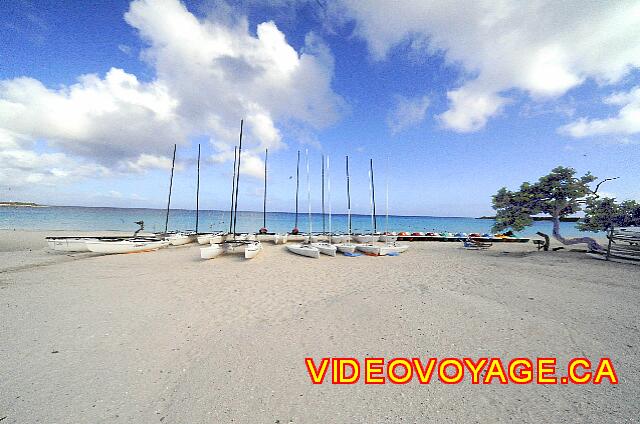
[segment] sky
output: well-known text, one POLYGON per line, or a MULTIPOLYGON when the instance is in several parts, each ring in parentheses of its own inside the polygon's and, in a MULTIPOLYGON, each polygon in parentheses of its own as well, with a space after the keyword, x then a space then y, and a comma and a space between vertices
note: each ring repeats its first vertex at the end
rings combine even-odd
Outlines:
POLYGON ((239 210, 262 210, 264 151, 268 149, 268 210, 293 211, 295 204, 296 155, 301 150, 301 210, 306 210, 307 186, 311 187, 311 208, 320 211, 323 157, 334 212, 346 212, 345 155, 350 158, 352 204, 355 213, 369 212, 369 159, 373 160, 378 211, 383 210, 388 186, 390 213, 399 215, 476 216, 491 214, 491 196, 503 185, 514 190, 524 181, 533 181, 559 165, 574 167, 580 175, 589 171, 600 178, 619 177, 600 188, 605 195, 640 201, 640 1, 457 1, 325 0, 227 1, 201 0, 149 0, 88 2, 8 0, 0 13, 0 199, 63 205, 163 208, 167 199, 173 144, 178 144, 172 202, 175 208, 195 209, 197 150, 202 148, 200 205, 204 210, 229 208, 234 150, 244 120, 239 210), (307 185, 306 159, 311 173, 307 185))

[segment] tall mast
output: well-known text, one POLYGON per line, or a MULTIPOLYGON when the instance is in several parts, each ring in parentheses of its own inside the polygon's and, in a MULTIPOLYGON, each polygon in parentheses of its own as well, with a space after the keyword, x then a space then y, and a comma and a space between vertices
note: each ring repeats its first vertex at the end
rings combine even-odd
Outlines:
POLYGON ((198 144, 198 149, 197 170, 197 182, 196 203, 196 221, 195 228, 196 234, 198 233, 199 219, 199 199, 200 177, 200 164, 201 150, 201 146, 202 145, 198 144))
POLYGON ((322 182, 321 186, 322 188, 322 198, 321 202, 322 206, 322 233, 325 234, 325 197, 324 193, 325 183, 324 159, 324 155, 322 155, 322 164, 321 168, 322 182))
POLYGON ((327 187, 328 201, 329 217, 328 221, 329 229, 329 233, 331 236, 332 232, 332 215, 331 194, 331 190, 330 169, 330 165, 329 158, 328 155, 326 159, 327 181, 327 187))
POLYGON ((347 183, 346 188, 347 186, 347 200, 348 220, 347 224, 348 230, 348 241, 350 241, 351 231, 351 207, 350 190, 350 186, 349 163, 349 158, 350 157, 346 156, 346 177, 347 183))
POLYGON ((235 194, 234 217, 233 221, 234 221, 233 227, 234 239, 235 240, 236 229, 237 219, 237 207, 238 201, 239 181, 241 165, 242 140, 243 130, 243 120, 241 120, 241 124, 239 141, 238 154, 238 160, 236 177, 235 194))
POLYGON ((385 234, 389 233, 388 232, 389 211, 389 158, 387 157, 386 188, 386 208, 385 229, 385 234))
POLYGON ((372 201, 372 213, 373 225, 374 233, 377 233, 377 222, 376 211, 375 190, 374 177, 373 162, 371 158, 370 160, 370 175, 371 179, 372 201))
POLYGON ((233 208, 235 197, 235 184, 236 176, 237 154, 237 146, 234 146, 234 157, 233 172, 232 187, 231 194, 230 215, 229 230, 229 234, 231 234, 233 227, 233 208))
POLYGON ((175 164, 176 152, 177 145, 175 144, 174 143, 174 148, 173 155, 171 172, 168 199, 165 221, 165 227, 164 232, 166 236, 168 229, 168 224, 170 207, 172 190, 172 185, 174 173, 175 164))
POLYGON ((265 153, 264 174, 264 186, 263 207, 263 228, 266 233, 266 214, 267 192, 267 169, 268 153, 268 149, 265 149, 265 153))
POLYGON ((298 230, 298 223, 299 201, 299 179, 300 157, 300 152, 298 149, 297 153, 297 157, 296 178, 296 184, 295 205, 295 219, 294 230, 298 230))
POLYGON ((307 182, 307 186, 308 196, 307 194, 308 202, 308 215, 309 235, 309 243, 311 240, 312 231, 312 227, 311 204, 311 196, 310 175, 309 166, 308 149, 306 149, 305 152, 306 160, 307 182))

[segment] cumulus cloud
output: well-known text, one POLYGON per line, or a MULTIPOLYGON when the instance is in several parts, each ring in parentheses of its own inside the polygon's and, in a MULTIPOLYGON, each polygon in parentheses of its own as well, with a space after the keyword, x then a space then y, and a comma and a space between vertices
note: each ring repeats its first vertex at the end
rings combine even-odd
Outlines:
POLYGON ((374 58, 382 61, 393 47, 406 43, 424 55, 443 54, 447 65, 460 69, 463 76, 461 84, 447 93, 450 108, 439 117, 444 126, 460 132, 476 131, 484 127, 488 119, 498 114, 509 100, 507 92, 514 89, 523 91, 536 100, 559 96, 590 78, 601 84, 615 84, 632 69, 640 66, 640 4, 634 1, 602 2, 563 1, 559 2, 540 0, 526 2, 504 1, 467 1, 452 3, 437 1, 408 0, 399 4, 392 0, 373 0, 366 2, 355 0, 342 0, 333 17, 344 15, 355 22, 355 33, 365 39, 374 58))
MULTIPOLYGON (((78 172, 66 168, 90 166, 96 169, 123 172, 139 172, 153 168, 167 168, 173 143, 184 146, 192 136, 209 136, 214 148, 225 161, 233 158, 233 145, 237 143, 240 118, 245 120, 244 140, 248 173, 253 174, 259 160, 256 154, 265 148, 278 149, 284 147, 280 126, 292 121, 317 130, 338 120, 344 101, 332 91, 333 59, 328 49, 316 35, 308 34, 303 49, 296 51, 273 22, 260 23, 253 35, 245 17, 235 21, 196 18, 179 0, 133 0, 124 18, 140 35, 146 44, 140 56, 156 71, 152 80, 144 81, 122 69, 112 68, 104 76, 93 74, 79 76, 75 84, 52 88, 33 78, 24 77, 0 81, 0 146, 8 148, 23 161, 32 161, 34 169, 50 169, 50 161, 59 160, 58 169, 80 176, 78 172), (38 153, 32 149, 35 142, 43 142, 52 153, 38 153)), ((52 173, 33 171, 37 179, 52 173)), ((3 160, 4 173, 9 169, 3 160)), ((125 54, 130 49, 120 47, 125 54)))
MULTIPOLYGON (((583 117, 561 128, 561 132, 572 136, 578 138, 601 135, 616 135, 627 136, 640 133, 640 87, 636 87, 626 92, 621 92, 615 93, 605 98, 604 103, 606 104, 620 107, 616 116, 600 119, 589 119, 583 117)), ((627 139, 623 137, 622 142, 624 143, 627 139)))
POLYGON ((397 96, 395 106, 387 118, 387 123, 392 133, 396 134, 409 127, 419 124, 424 120, 430 101, 428 97, 424 96, 413 98, 408 98, 401 96, 397 96))

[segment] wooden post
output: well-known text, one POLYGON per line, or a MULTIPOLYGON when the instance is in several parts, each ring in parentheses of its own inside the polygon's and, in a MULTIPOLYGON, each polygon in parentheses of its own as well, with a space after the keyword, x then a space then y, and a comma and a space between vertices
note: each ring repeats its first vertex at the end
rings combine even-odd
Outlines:
POLYGON ((612 241, 614 229, 614 227, 612 226, 609 231, 607 252, 606 256, 606 260, 608 261, 610 257, 610 254, 612 241))

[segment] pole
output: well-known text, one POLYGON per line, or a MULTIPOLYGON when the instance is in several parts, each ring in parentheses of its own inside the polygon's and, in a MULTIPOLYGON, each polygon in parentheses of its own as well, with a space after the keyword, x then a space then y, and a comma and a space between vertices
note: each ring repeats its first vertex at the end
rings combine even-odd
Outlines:
POLYGON ((327 181, 327 192, 328 196, 329 218, 328 222, 329 226, 329 233, 331 236, 332 232, 332 213, 331 194, 331 190, 330 169, 330 163, 328 155, 326 159, 327 181))
POLYGON ((388 234, 389 209, 389 158, 387 157, 386 188, 386 208, 385 229, 385 234, 388 234))
POLYGON ((232 231, 233 221, 233 207, 235 196, 235 185, 236 175, 237 153, 237 146, 234 146, 234 154, 233 173, 232 186, 231 195, 230 216, 229 229, 229 233, 230 235, 232 231))
POLYGON ((196 234, 198 234, 199 222, 199 198, 200 176, 200 164, 201 150, 201 146, 202 145, 198 144, 198 149, 197 170, 197 184, 196 205, 196 221, 195 228, 196 234))
POLYGON ((322 230, 323 236, 325 233, 325 197, 324 193, 325 181, 324 160, 324 155, 322 155, 322 168, 321 172, 322 178, 322 202, 321 200, 322 207, 322 230))
POLYGON ((297 158, 296 179, 296 184, 295 205, 295 219, 294 230, 298 231, 298 224, 299 202, 299 179, 300 157, 300 152, 298 149, 297 154, 297 158))
POLYGON ((168 230, 168 225, 170 206, 172 190, 172 185, 174 173, 175 163, 177 145, 175 144, 174 143, 174 148, 173 155, 171 172, 168 199, 167 207, 166 211, 165 226, 164 234, 166 235, 168 230))
POLYGON ((309 243, 311 240, 312 231, 311 208, 311 194, 310 179, 309 162, 308 153, 308 149, 306 149, 305 152, 306 160, 307 182, 308 196, 307 194, 308 202, 308 213, 309 235, 309 243))
POLYGON ((264 188, 263 209, 263 228, 266 233, 266 213, 267 191, 267 169, 268 153, 268 149, 265 149, 265 154, 264 175, 264 188))
POLYGON ((346 184, 347 190, 347 198, 348 220, 347 224, 348 228, 348 242, 350 242, 351 238, 351 228, 352 224, 351 219, 351 207, 350 190, 350 186, 349 163, 349 158, 350 157, 346 156, 346 176, 347 186, 346 184))
POLYGON ((241 164, 242 141, 243 129, 243 120, 241 120, 241 124, 239 141, 238 154, 238 161, 236 177, 235 195, 234 216, 234 223, 233 225, 234 241, 236 236, 237 213, 238 197, 239 187, 239 183, 241 164))
POLYGON ((377 233, 377 221, 376 212, 375 191, 374 177, 373 162, 371 158, 370 160, 370 173, 371 179, 372 201, 372 213, 373 225, 374 233, 377 233))

